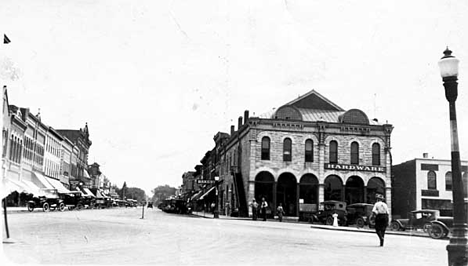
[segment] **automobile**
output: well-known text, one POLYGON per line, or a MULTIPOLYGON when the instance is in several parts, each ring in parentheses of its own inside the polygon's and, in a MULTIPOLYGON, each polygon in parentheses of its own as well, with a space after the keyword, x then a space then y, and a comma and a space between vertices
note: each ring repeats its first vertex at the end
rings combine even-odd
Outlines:
POLYGON ((69 210, 74 210, 72 209, 80 210, 84 208, 85 208, 86 202, 84 195, 81 191, 71 191, 68 193, 59 193, 60 197, 65 205, 69 210))
POLYGON ((357 227, 361 228, 367 225, 369 228, 373 228, 375 224, 374 220, 372 218, 371 220, 373 206, 372 204, 364 203, 355 203, 351 204, 346 207, 347 213, 347 221, 348 225, 355 224, 356 224, 357 227))
POLYGON ((332 215, 336 212, 338 215, 338 225, 347 225, 347 213, 346 206, 347 206, 346 202, 331 200, 327 201, 319 203, 319 208, 317 213, 313 215, 313 222, 317 221, 327 225, 333 225, 333 217, 332 215))
MULTIPOLYGON (((430 234, 433 226, 433 222, 440 220, 440 210, 422 209, 420 210, 416 210, 409 212, 408 217, 410 218, 402 219, 392 219, 390 226, 392 230, 399 231, 412 230, 416 230, 420 229, 430 234)), ((440 223, 435 223, 438 230, 440 223)), ((443 235, 439 237, 440 239, 443 235)), ((436 232, 433 233, 437 234, 436 232)))
POLYGON ((43 194, 38 196, 34 196, 31 200, 28 201, 27 205, 28 211, 32 212, 35 208, 42 208, 44 212, 48 212, 48 211, 57 209, 60 211, 64 211, 65 209, 65 205, 62 199, 60 198, 58 193, 56 189, 44 189, 42 190, 43 194))
POLYGON ((431 222, 431 226, 428 231, 429 236, 432 238, 437 239, 441 239, 447 237, 447 236, 453 229, 453 217, 445 217, 439 216, 441 217, 436 217, 436 219, 432 221, 431 222))

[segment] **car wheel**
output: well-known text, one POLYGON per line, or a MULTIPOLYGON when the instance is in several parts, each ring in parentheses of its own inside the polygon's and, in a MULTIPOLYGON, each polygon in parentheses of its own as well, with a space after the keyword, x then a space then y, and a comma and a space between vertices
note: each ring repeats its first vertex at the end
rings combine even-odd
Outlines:
POLYGON ((46 212, 50 211, 50 207, 48 203, 46 203, 48 202, 44 203, 42 207, 44 212, 46 212))
POLYGON ((77 207, 78 211, 79 210, 83 209, 83 205, 82 204, 78 204, 77 207))
POLYGON ((330 215, 329 217, 327 217, 326 221, 326 225, 333 225, 333 219, 330 215))
POLYGON ((392 222, 391 225, 391 230, 396 231, 402 230, 401 229, 401 228, 399 224, 400 223, 394 222, 392 222))
POLYGON ((425 223, 423 226, 423 232, 428 233, 429 233, 429 230, 430 232, 432 226, 431 223, 425 223))
POLYGON ((32 212, 34 209, 34 205, 32 204, 28 204, 28 206, 27 207, 29 212, 32 212))
POLYGON ((441 239, 447 236, 448 232, 446 232, 445 228, 438 224, 433 224, 430 229, 429 232, 429 234, 432 238, 437 239, 441 239))
POLYGON ((365 222, 363 218, 361 217, 359 217, 356 221, 356 226, 359 228, 363 228, 365 224, 365 222))
POLYGON ((65 210, 65 206, 64 203, 60 203, 58 209, 59 211, 63 212, 65 210))

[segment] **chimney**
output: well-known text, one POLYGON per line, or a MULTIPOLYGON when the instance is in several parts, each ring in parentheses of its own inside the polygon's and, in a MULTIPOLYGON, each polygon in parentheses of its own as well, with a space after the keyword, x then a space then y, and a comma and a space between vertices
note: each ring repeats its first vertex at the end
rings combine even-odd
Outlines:
POLYGON ((21 109, 22 117, 23 121, 27 121, 27 120, 29 113, 29 108, 21 108, 20 111, 21 109))
POLYGON ((249 119, 249 112, 250 111, 246 110, 244 112, 244 124, 247 124, 249 119))
POLYGON ((234 125, 231 125, 231 129, 230 131, 231 137, 234 133, 235 128, 234 125))
POLYGON ((238 119, 238 129, 239 131, 242 125, 242 117, 241 115, 238 119))
POLYGON ((428 158, 428 153, 423 153, 423 158, 426 159, 428 158))

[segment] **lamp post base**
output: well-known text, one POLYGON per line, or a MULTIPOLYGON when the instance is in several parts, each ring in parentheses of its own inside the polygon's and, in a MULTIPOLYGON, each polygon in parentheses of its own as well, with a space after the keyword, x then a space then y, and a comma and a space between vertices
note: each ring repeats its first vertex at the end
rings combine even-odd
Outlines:
POLYGON ((214 213, 214 217, 212 218, 219 218, 219 212, 220 211, 216 210, 212 213, 214 213))
POLYGON ((446 250, 447 248, 448 254, 448 260, 449 266, 464 266, 468 265, 468 247, 467 245, 453 244, 448 244, 446 250))

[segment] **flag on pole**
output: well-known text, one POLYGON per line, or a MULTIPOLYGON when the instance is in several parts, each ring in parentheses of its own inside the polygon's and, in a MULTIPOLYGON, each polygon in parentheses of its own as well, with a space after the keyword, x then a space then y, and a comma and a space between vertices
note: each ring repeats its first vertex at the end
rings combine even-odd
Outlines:
POLYGON ((10 40, 6 35, 5 33, 4 36, 4 44, 7 44, 11 42, 10 40))

